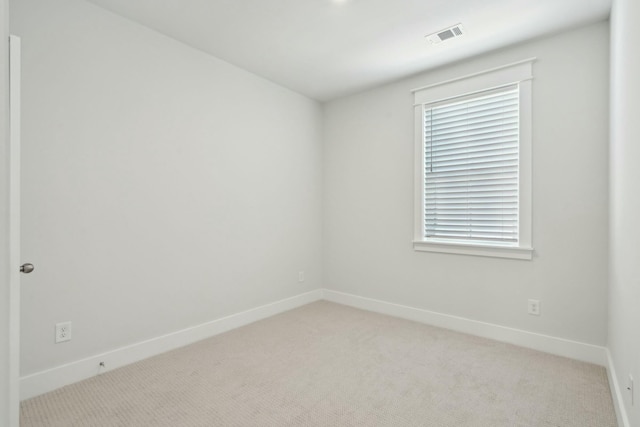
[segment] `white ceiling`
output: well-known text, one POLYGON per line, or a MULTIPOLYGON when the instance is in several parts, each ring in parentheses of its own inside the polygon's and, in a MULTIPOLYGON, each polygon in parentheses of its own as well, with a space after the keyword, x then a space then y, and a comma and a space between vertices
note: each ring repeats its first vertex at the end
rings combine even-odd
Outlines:
POLYGON ((610 0, 254 0, 87 0, 93 3, 293 90, 321 101, 331 99, 480 53, 567 28, 606 19, 612 6, 610 0), (437 45, 430 44, 423 36, 461 22, 466 30, 465 36, 437 45))

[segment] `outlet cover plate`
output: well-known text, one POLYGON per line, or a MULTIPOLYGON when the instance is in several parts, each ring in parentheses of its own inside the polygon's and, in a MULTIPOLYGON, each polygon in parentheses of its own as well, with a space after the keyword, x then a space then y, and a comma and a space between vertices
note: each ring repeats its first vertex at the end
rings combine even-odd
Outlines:
POLYGON ((70 321, 66 322, 62 322, 55 325, 55 342, 58 343, 69 341, 71 340, 71 322, 70 321))
POLYGON ((528 302, 528 312, 529 314, 539 316, 540 314, 540 301, 535 299, 529 299, 528 302))

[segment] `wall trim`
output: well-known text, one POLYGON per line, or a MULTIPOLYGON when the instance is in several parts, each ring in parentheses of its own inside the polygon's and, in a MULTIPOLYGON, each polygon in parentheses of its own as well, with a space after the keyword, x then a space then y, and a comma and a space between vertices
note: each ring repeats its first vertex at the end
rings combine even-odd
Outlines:
POLYGON ((322 299, 323 293, 321 288, 312 291, 271 303, 198 325, 90 357, 24 376, 20 378, 20 399, 24 400, 91 377, 144 359, 217 335, 228 331, 322 299), (105 368, 100 368, 99 362, 105 362, 105 368))
POLYGON ((552 354, 566 357, 606 367, 607 360, 605 347, 569 340, 522 330, 431 311, 378 300, 340 292, 323 289, 323 299, 345 305, 402 318, 452 330, 516 345, 552 354))
MULTIPOLYGON (((316 301, 325 300, 349 306, 487 338, 607 367, 616 412, 620 419, 626 420, 624 409, 620 404, 621 396, 610 355, 605 347, 540 334, 460 317, 354 295, 327 289, 317 289, 312 291, 281 300, 208 322, 154 338, 21 377, 20 382, 20 399, 24 400, 94 376, 234 329, 316 301), (99 363, 104 362, 106 367, 100 368, 99 363)), ((623 427, 629 427, 627 420, 623 427)))
POLYGON ((630 424, 624 404, 622 389, 620 387, 613 360, 609 348, 606 349, 607 365, 607 373, 612 397, 618 423, 620 427, 630 427, 630 424))

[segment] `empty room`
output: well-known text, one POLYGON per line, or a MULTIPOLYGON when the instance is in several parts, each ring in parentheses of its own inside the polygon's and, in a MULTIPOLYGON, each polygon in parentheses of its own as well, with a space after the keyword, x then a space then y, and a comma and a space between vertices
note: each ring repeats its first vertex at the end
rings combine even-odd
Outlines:
POLYGON ((277 426, 640 427, 640 123, 640 2, 636 0, 423 0, 0 0, 2 34, 0 167, 0 426, 277 426))

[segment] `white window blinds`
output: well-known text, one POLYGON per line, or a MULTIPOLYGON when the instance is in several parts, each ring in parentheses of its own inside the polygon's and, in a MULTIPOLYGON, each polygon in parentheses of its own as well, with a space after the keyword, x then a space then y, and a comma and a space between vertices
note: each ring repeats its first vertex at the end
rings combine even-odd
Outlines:
POLYGON ((436 239, 513 244, 518 244, 519 93, 518 84, 508 87, 423 106, 424 120, 424 231, 426 239, 436 239))

